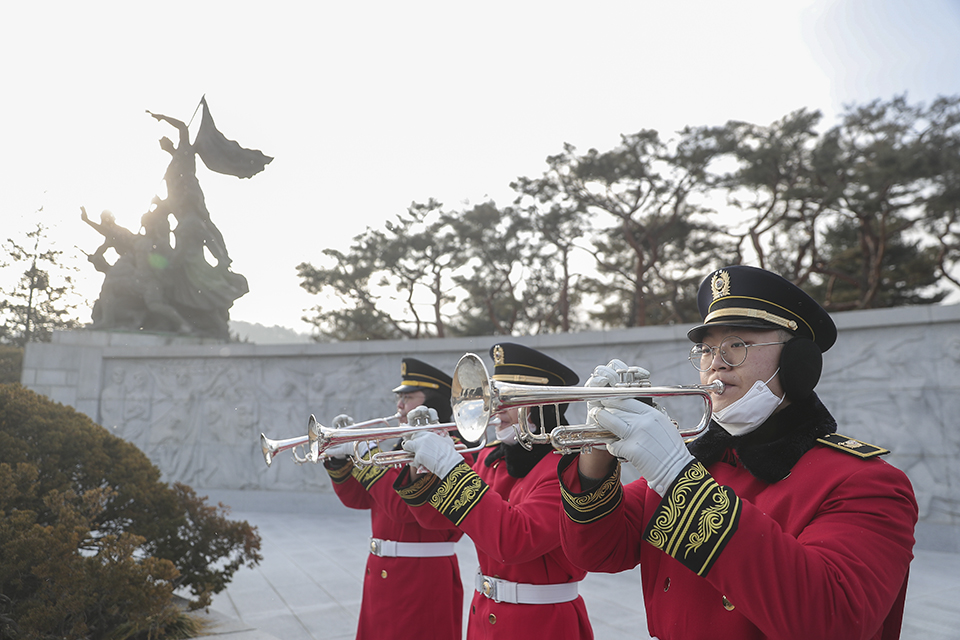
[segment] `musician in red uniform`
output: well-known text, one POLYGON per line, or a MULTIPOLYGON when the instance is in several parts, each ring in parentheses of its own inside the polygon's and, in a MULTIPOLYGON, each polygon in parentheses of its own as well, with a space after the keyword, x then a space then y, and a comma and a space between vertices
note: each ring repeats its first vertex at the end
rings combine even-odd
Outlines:
MULTIPOLYGON (((462 535, 458 530, 428 530, 419 525, 410 510, 393 489, 398 469, 354 466, 349 456, 354 455, 354 444, 348 443, 330 448, 326 453, 334 457, 323 463, 333 482, 334 490, 345 506, 356 509, 369 509, 371 513, 371 547, 365 570, 360 614, 356 638, 360 640, 407 639, 426 639, 446 640, 462 638, 463 587, 454 545, 462 535)), ((450 403, 451 377, 434 367, 415 358, 404 358, 401 365, 401 384, 395 390, 400 421, 405 424, 409 410, 419 406, 434 408, 441 422, 450 422, 452 410, 450 403)), ((337 416, 333 426, 342 427, 353 422, 346 416, 337 416)))
MULTIPOLYGON (((464 532, 475 544, 480 566, 475 582, 475 593, 469 610, 467 639, 510 638, 590 639, 593 635, 583 599, 578 595, 578 584, 586 572, 573 566, 562 552, 557 523, 562 512, 556 466, 560 458, 550 445, 535 445, 530 452, 516 442, 517 409, 499 412, 498 440, 470 466, 461 459, 449 437, 422 431, 403 443, 404 448, 415 453, 415 462, 400 474, 396 486, 424 526, 464 532), (432 472, 417 476, 417 464, 432 472)), ((491 347, 495 380, 538 385, 575 385, 580 380, 572 370, 544 354, 519 344, 500 343, 491 347)), ((550 430, 564 420, 565 404, 558 411, 534 412, 530 419, 550 430)))
MULTIPOLYGON (((561 519, 562 546, 574 563, 590 571, 619 572, 639 565, 649 633, 660 640, 717 638, 758 639, 895 639, 899 635, 918 510, 908 477, 879 457, 885 450, 836 433, 836 422, 813 390, 821 375, 822 353, 833 345, 838 334, 830 316, 802 290, 772 272, 736 265, 711 273, 699 288, 698 304, 704 322, 687 332, 694 345, 689 356, 704 385, 720 379, 726 386, 722 395, 714 395, 713 419, 706 434, 685 447, 674 424, 657 410, 634 399, 608 399, 588 411, 591 421, 619 435, 619 441, 578 456, 565 456, 559 468, 566 514, 561 519), (642 478, 622 487, 617 456, 637 468, 642 478)), ((600 386, 612 380, 617 361, 597 368, 587 385, 600 386)))

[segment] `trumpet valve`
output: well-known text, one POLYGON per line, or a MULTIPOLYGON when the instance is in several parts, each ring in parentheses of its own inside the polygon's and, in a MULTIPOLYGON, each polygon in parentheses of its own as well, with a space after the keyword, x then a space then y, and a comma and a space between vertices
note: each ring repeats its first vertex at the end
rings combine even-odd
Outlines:
POLYGON ((620 378, 619 384, 614 385, 620 387, 647 387, 651 386, 649 378, 649 373, 645 370, 636 366, 632 366, 617 371, 620 378))

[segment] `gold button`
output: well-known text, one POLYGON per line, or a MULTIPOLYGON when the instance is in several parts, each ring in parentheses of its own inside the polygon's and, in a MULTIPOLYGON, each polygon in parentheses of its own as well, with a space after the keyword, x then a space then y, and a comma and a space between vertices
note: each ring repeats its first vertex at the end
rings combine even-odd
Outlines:
POLYGON ((490 624, 495 624, 496 622, 496 617, 494 614, 490 614, 488 619, 490 624))
POLYGON ((735 606, 725 597, 727 596, 722 596, 722 602, 723 606, 726 610, 730 611, 734 610, 735 606))
POLYGON ((382 570, 381 573, 381 577, 385 579, 387 576, 388 575, 386 570, 382 570))
POLYGON ((664 582, 663 591, 666 592, 669 590, 671 582, 670 577, 666 578, 664 582))

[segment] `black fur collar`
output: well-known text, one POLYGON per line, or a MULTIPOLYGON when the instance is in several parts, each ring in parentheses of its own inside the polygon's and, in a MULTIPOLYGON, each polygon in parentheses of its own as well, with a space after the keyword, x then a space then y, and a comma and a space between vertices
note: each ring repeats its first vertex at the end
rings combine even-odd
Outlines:
POLYGON ((802 456, 815 445, 817 438, 836 431, 836 421, 814 392, 807 400, 792 403, 771 417, 755 431, 739 437, 732 436, 716 423, 712 421, 707 432, 687 446, 691 453, 706 466, 721 460, 726 452, 732 449, 743 465, 752 475, 771 484, 786 478, 802 456))
POLYGON ((534 445, 530 452, 519 444, 507 445, 501 442, 485 459, 484 464, 489 467, 494 465, 498 460, 505 459, 508 475, 515 478, 521 478, 526 476, 544 456, 550 453, 554 450, 551 444, 534 445))

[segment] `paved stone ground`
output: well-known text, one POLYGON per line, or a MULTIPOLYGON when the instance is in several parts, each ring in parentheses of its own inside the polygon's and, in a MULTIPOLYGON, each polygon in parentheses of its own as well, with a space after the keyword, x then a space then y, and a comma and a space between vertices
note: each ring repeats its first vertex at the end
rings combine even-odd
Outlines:
MULTIPOLYGON (((257 527, 263 541, 263 562, 254 569, 243 568, 236 574, 228 589, 215 597, 208 617, 212 632, 224 640, 348 640, 354 638, 361 593, 361 578, 366 558, 370 528, 368 512, 345 509, 332 493, 318 494, 266 492, 197 491, 215 501, 232 506, 231 518, 247 521, 257 527)), ((919 549, 912 565, 902 636, 903 640, 957 640, 960 634, 960 555, 919 549)), ((580 587, 598 640, 648 640, 638 571, 615 574, 589 574, 580 587)), ((477 563, 472 543, 466 538, 456 545, 465 585, 471 585, 477 563)), ((465 592, 465 611, 471 597, 469 587, 465 592)))

